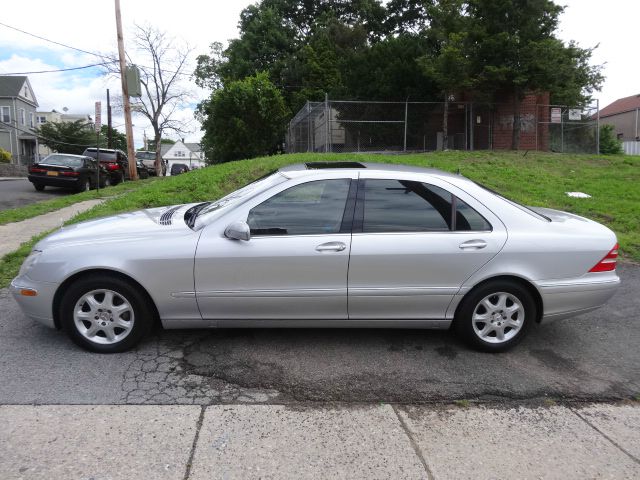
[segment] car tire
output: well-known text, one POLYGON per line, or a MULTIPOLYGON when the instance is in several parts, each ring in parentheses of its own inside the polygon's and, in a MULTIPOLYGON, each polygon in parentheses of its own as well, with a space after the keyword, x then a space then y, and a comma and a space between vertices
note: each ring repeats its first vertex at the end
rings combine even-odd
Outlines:
POLYGON ((36 191, 44 191, 45 189, 45 185, 41 184, 33 183, 35 184, 33 184, 36 191))
POLYGON ((124 177, 122 173, 123 172, 118 172, 112 179, 112 185, 117 185, 123 182, 124 181, 124 177))
POLYGON ((78 185, 77 190, 79 192, 83 192, 87 191, 91 189, 91 181, 87 178, 80 180, 80 184, 78 185))
POLYGON ((536 302, 527 288, 516 282, 501 280, 495 280, 481 285, 469 292, 462 301, 458 309, 454 322, 454 328, 464 341, 477 350, 488 352, 503 352, 513 347, 523 339, 531 326, 535 321, 537 314, 536 302))
POLYGON ((111 180, 109 176, 107 176, 104 180, 103 184, 103 188, 105 188, 111 186, 111 180))
POLYGON ((63 329, 74 343, 87 350, 99 353, 116 353, 131 349, 144 337, 154 323, 155 311, 145 293, 130 281, 116 276, 100 274, 83 277, 71 284, 66 290, 60 304, 60 322, 63 329))

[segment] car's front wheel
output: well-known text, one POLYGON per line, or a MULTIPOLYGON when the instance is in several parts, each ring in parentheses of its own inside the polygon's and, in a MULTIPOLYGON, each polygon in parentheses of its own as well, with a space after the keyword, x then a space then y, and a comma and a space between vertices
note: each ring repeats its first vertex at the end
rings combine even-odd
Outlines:
POLYGON ((147 298, 139 288, 127 280, 115 276, 91 275, 78 280, 69 287, 63 296, 60 307, 60 317, 62 327, 76 344, 90 351, 101 353, 112 353, 125 351, 136 345, 149 329, 153 322, 154 313, 147 298))
POLYGON ((513 347, 523 339, 536 317, 536 304, 530 292, 523 286, 515 282, 498 280, 489 282, 474 289, 464 298, 457 312, 454 325, 457 331, 468 344, 477 349, 489 352, 501 352, 513 347))

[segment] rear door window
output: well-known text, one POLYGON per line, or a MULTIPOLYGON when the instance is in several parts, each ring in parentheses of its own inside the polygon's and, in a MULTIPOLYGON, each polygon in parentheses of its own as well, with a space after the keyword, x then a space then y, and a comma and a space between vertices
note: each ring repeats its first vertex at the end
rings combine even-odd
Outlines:
POLYGON ((491 231, 491 226, 484 217, 466 203, 448 191, 438 186, 415 181, 390 179, 366 179, 364 183, 363 191, 358 190, 358 202, 355 227, 359 232, 361 221, 361 231, 365 233, 406 232, 478 231, 491 231))

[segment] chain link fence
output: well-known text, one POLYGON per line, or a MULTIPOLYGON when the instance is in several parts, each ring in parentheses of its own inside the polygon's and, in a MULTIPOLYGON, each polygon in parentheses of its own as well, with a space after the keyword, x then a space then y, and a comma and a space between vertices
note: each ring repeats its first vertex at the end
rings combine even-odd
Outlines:
MULTIPOLYGON (((286 142, 286 152, 421 152, 447 149, 466 150, 507 149, 511 147, 513 128, 512 105, 502 104, 482 105, 469 102, 413 102, 338 101, 328 100, 324 102, 308 102, 289 123, 286 142), (445 108, 447 112, 447 135, 442 131, 445 108)), ((597 107, 574 107, 530 104, 525 102, 521 107, 520 126, 520 148, 524 150, 535 150, 580 153, 596 153, 598 148, 597 107)))

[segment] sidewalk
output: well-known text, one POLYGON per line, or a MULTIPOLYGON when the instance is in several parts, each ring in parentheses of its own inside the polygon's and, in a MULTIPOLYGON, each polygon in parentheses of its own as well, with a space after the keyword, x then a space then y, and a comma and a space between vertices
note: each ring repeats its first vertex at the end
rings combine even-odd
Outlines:
POLYGON ((18 222, 11 223, 4 225, 0 225, 0 258, 5 255, 19 248, 21 244, 29 240, 34 236, 59 227, 66 221, 70 219, 77 214, 103 202, 104 200, 95 199, 77 203, 61 209, 18 222))
POLYGON ((583 407, 508 408, 413 406, 344 406, 220 405, 207 407, 189 406, 77 406, 0 406, 0 476, 3 480, 18 479, 244 479, 248 478, 307 479, 503 479, 551 478, 564 479, 605 478, 640 478, 640 405, 594 405, 583 407))

